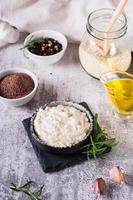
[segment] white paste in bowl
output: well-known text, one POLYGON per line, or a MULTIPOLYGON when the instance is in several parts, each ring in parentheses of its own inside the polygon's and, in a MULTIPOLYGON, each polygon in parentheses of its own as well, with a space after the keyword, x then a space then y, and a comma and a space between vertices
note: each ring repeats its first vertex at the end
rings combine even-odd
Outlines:
POLYGON ((79 110, 73 107, 69 106, 58 105, 58 106, 47 107, 44 109, 40 108, 36 115, 35 119, 34 120, 34 128, 36 133, 41 140, 46 144, 53 147, 61 147, 59 148, 66 147, 70 147, 82 141, 87 137, 87 133, 90 127, 90 123, 86 114, 87 113, 82 112, 79 110))

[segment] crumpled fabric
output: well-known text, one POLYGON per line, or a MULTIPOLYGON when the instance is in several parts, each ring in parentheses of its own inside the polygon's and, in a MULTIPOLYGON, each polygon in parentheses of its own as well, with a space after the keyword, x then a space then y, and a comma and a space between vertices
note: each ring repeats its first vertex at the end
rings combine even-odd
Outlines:
MULTIPOLYGON (((0 29, 0 47, 2 43, 2 37, 4 42, 10 43, 10 41, 15 42, 19 39, 18 31, 31 33, 32 32, 43 29, 51 29, 64 33, 68 38, 69 42, 76 43, 80 41, 85 30, 86 23, 88 14, 94 10, 102 8, 110 8, 114 7, 118 4, 119 0, 61 0, 9 0, 5 0, 0 2, 0 27, 2 22, 7 23, 10 27, 14 27, 17 29, 10 29, 13 37, 14 35, 14 41, 13 38, 9 39, 7 36, 8 34, 4 36, 2 34, 5 30, 4 31, 0 29)), ((133 22, 132 7, 133 3, 132 0, 129 0, 128 4, 126 7, 125 11, 127 15, 129 22, 129 30, 127 36, 129 40, 133 39, 132 33, 133 29, 133 22)), ((129 43, 130 48, 133 49, 133 44, 129 43)), ((9 31, 9 27, 7 28, 9 31)))

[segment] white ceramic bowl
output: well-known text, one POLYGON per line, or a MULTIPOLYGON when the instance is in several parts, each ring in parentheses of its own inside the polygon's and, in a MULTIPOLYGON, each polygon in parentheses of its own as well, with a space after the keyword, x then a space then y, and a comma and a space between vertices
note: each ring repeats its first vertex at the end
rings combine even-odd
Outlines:
POLYGON ((34 83, 34 89, 27 95, 23 97, 16 99, 11 99, 5 98, 1 96, 0 97, 0 103, 3 103, 7 105, 8 106, 21 106, 29 102, 34 96, 36 92, 38 86, 38 82, 37 78, 33 73, 28 70, 21 68, 15 68, 13 69, 7 69, 3 71, 0 72, 0 80, 7 75, 15 73, 24 73, 30 76, 32 79, 34 83))
POLYGON ((65 36, 61 33, 56 31, 50 30, 42 30, 34 32, 27 36, 24 42, 24 47, 31 38, 32 37, 36 38, 45 37, 50 37, 56 40, 60 43, 61 43, 63 48, 62 49, 61 51, 53 55, 45 56, 40 56, 32 53, 26 48, 24 48, 24 53, 25 57, 26 57, 38 63, 45 64, 53 64, 60 60, 63 56, 66 50, 67 46, 67 40, 65 36))

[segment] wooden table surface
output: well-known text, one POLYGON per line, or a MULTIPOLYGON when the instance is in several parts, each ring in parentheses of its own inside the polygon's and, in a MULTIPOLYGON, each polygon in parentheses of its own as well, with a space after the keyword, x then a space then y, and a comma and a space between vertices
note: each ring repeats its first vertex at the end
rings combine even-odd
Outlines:
POLYGON ((69 45, 66 53, 62 60, 53 66, 39 65, 34 64, 23 56, 23 52, 18 49, 22 46, 23 36, 21 40, 18 44, 8 46, 0 50, 0 70, 11 68, 19 67, 28 69, 34 72, 38 76, 39 82, 39 87, 33 100, 26 105, 18 108, 10 107, 0 104, 0 200, 24 200, 28 199, 24 194, 14 193, 9 189, 10 182, 15 181, 19 184, 23 183, 28 179, 35 180, 40 185, 44 184, 43 195, 43 199, 48 200, 91 200, 96 199, 92 189, 92 182, 97 177, 103 177, 110 185, 110 189, 108 194, 102 199, 109 200, 133 200, 133 124, 114 118, 111 112, 111 107, 106 97, 102 84, 97 80, 87 75, 80 65, 78 55, 78 45, 69 45), (98 113, 100 125, 108 131, 110 136, 116 137, 119 143, 104 159, 90 160, 83 163, 52 174, 45 174, 42 170, 30 143, 22 124, 22 120, 32 115, 33 112, 40 106, 54 100, 72 100, 77 102, 86 101, 94 113, 98 113), (128 175, 127 177, 131 185, 125 185, 121 186, 112 184, 108 177, 109 177, 109 169, 114 165, 120 165, 128 175))

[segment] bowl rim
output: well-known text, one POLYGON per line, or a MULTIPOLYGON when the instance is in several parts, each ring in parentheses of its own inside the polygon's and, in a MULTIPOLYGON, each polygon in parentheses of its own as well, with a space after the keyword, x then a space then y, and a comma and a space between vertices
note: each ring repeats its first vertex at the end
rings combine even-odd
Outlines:
POLYGON ((82 105, 79 103, 72 101, 52 101, 52 102, 45 104, 36 110, 33 114, 30 120, 30 130, 31 134, 33 137, 37 142, 45 147, 55 150, 55 149, 60 151, 63 150, 71 149, 76 147, 83 143, 90 135, 93 129, 93 117, 88 109, 87 109, 82 105), (90 126, 87 132, 88 133, 84 139, 75 144, 70 147, 69 146, 65 147, 57 147, 51 146, 45 143, 38 137, 36 131, 35 133, 34 124, 34 120, 36 116, 36 115, 40 108, 44 109, 48 106, 56 106, 59 105, 66 105, 71 106, 81 111, 82 112, 84 112, 89 120, 90 126), (84 110, 81 110, 82 109, 84 110))
POLYGON ((14 102, 21 101, 19 100, 24 100, 31 96, 37 89, 38 85, 38 80, 36 75, 32 72, 31 71, 24 68, 10 68, 0 71, 0 75, 1 76, 1 73, 2 74, 5 74, 3 75, 2 76, 1 78, 0 76, 0 79, 0 80, 6 76, 10 74, 16 73, 21 72, 19 73, 24 73, 30 76, 34 83, 34 87, 32 91, 28 94, 22 97, 14 99, 7 98, 0 96, 0 99, 7 101, 14 102))
POLYGON ((66 36, 62 33, 54 30, 48 29, 46 29, 42 30, 44 29, 40 30, 30 33, 25 39, 23 45, 25 46, 30 37, 34 36, 34 34, 46 32, 51 32, 55 33, 59 35, 64 39, 65 43, 64 48, 63 46, 62 50, 55 54, 51 55, 38 55, 33 53, 29 51, 27 47, 22 50, 29 52, 28 53, 32 56, 34 56, 38 58, 49 58, 54 57, 60 54, 64 51, 66 50, 68 43, 66 36))

